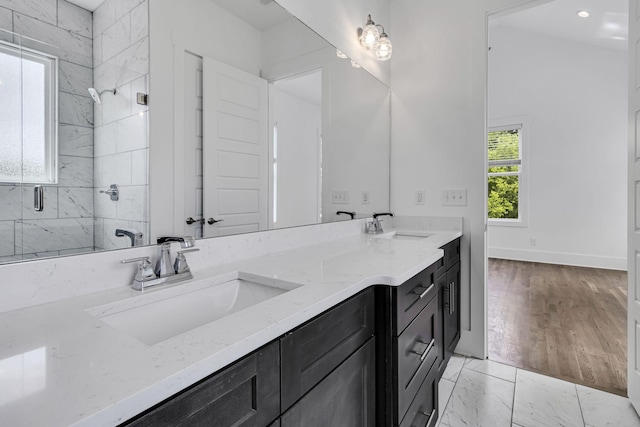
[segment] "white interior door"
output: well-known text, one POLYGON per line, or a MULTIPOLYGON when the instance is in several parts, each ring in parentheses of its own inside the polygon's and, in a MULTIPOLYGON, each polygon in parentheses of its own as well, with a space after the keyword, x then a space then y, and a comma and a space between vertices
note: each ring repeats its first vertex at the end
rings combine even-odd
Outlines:
POLYGON ((640 269, 640 134, 640 63, 640 13, 638 1, 629 1, 629 8, 629 139, 628 225, 628 297, 628 396, 636 411, 640 413, 640 269))
POLYGON ((184 136, 183 140, 184 160, 184 193, 184 218, 180 219, 184 228, 183 236, 203 237, 203 209, 202 202, 203 174, 202 170, 203 166, 202 156, 203 146, 203 96, 202 81, 203 61, 201 57, 184 51, 184 136))
POLYGON ((204 237, 211 237, 263 230, 267 229, 268 167, 268 114, 267 81, 256 76, 206 57, 203 60, 203 130, 203 191, 204 237))

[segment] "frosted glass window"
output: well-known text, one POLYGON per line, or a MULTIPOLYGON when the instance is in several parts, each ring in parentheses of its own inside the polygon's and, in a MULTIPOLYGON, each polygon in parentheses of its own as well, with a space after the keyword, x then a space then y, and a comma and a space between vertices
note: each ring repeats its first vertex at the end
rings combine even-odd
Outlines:
POLYGON ((57 182, 57 58, 33 51, 22 49, 14 45, 0 44, 0 181, 15 183, 39 183, 48 184, 57 182))

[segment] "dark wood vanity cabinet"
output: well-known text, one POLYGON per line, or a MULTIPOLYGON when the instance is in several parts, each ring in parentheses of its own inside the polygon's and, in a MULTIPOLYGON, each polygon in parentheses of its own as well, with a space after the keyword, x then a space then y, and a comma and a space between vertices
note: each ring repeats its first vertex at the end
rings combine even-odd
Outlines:
POLYGON ((124 425, 135 427, 182 426, 266 426, 273 422, 280 414, 280 364, 279 343, 275 341, 217 373, 197 383, 126 423, 124 425))
POLYGON ((203 425, 273 427, 343 426, 368 427, 433 427, 437 421, 438 405, 438 382, 460 338, 460 238, 443 247, 445 256, 398 287, 378 286, 367 289, 323 313, 262 348, 161 403, 126 423, 127 426, 199 426, 203 425))
POLYGON ((441 272, 440 276, 437 280, 439 291, 438 295, 440 316, 442 320, 442 345, 440 349, 440 364, 438 370, 438 379, 442 376, 449 360, 453 354, 460 337, 460 240, 459 238, 441 248, 445 251, 444 259, 444 267, 441 272))

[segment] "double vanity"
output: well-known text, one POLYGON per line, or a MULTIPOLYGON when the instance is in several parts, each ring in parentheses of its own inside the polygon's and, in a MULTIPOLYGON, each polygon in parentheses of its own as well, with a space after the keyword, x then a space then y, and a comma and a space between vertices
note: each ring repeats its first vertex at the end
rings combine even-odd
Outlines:
POLYGON ((181 283, 159 286, 141 292, 124 285, 79 293, 61 299, 29 305, 0 313, 0 377, 8 379, 0 384, 0 420, 9 425, 129 425, 133 426, 188 425, 326 426, 331 425, 434 426, 437 419, 437 384, 460 336, 460 254, 461 220, 396 219, 383 233, 367 234, 364 220, 257 233, 251 237, 234 237, 197 241, 201 251, 188 255, 194 278, 181 283))

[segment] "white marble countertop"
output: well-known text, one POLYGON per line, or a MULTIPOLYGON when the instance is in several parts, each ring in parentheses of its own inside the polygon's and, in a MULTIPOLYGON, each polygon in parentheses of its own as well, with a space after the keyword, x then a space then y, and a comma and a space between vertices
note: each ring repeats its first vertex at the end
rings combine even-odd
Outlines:
POLYGON ((198 271, 194 280, 242 272, 295 283, 302 286, 241 311, 150 346, 106 324, 85 311, 90 308, 141 295, 125 286, 0 314, 0 372, 5 379, 0 384, 0 424, 9 426, 112 426, 122 422, 218 370, 368 287, 376 284, 398 286, 443 256, 443 251, 438 248, 460 236, 460 231, 434 232, 427 238, 415 241, 358 235, 198 271))

